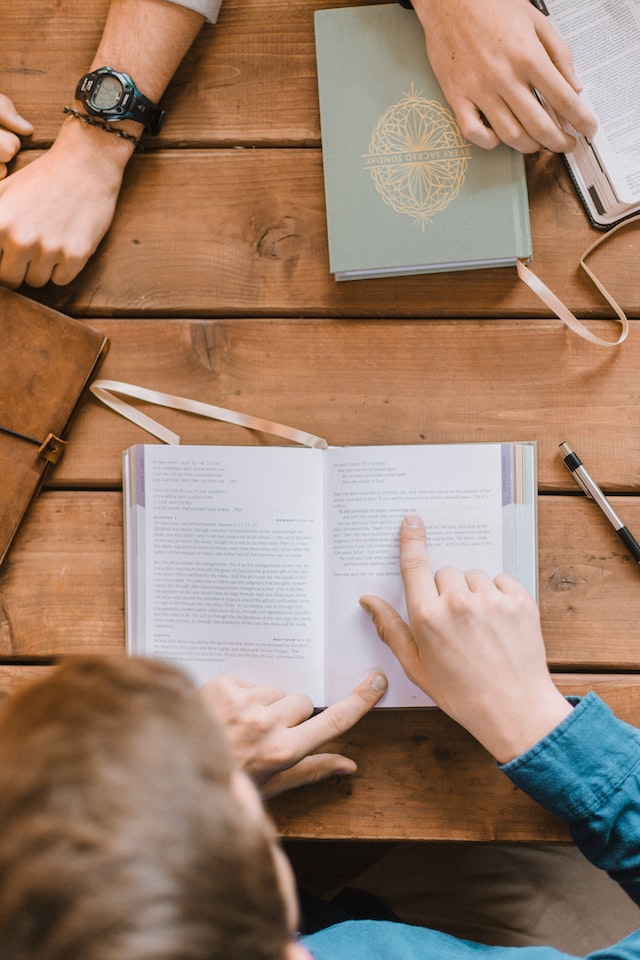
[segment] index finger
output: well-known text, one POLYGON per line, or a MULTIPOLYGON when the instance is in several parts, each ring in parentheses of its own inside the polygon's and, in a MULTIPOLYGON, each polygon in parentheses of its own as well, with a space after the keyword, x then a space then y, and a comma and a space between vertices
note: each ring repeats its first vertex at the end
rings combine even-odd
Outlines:
POLYGON ((376 671, 359 684, 346 696, 296 727, 290 728, 290 735, 295 738, 296 751, 298 758, 309 755, 330 741, 342 735, 352 728, 356 723, 376 705, 386 691, 388 685, 386 676, 381 671, 376 671))
POLYGON ((409 515, 403 519, 400 531, 400 569, 403 581, 408 610, 412 608, 418 600, 425 599, 430 600, 437 597, 438 593, 429 559, 426 551, 425 528, 424 523, 421 518, 416 515, 409 515))
POLYGON ((548 106, 561 118, 571 123, 573 127, 589 138, 596 134, 597 122, 592 112, 578 94, 582 87, 580 80, 576 75, 571 50, 558 34, 544 15, 538 27, 538 33, 549 58, 556 69, 551 71, 544 65, 538 65, 538 72, 531 77, 532 84, 544 98, 548 106))

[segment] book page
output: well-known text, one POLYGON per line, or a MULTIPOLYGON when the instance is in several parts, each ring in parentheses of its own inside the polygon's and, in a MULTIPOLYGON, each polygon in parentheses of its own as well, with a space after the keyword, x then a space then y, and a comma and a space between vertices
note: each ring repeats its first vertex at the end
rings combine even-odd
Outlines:
POLYGON ((640 99, 637 94, 640 78, 640 0, 586 0, 578 4, 573 0, 545 0, 551 19, 572 52, 577 73, 584 86, 583 97, 597 116, 600 126, 592 142, 607 170, 618 198, 625 203, 640 202, 640 99))
POLYGON ((275 683, 287 692, 305 690, 317 704, 323 702, 322 503, 322 450, 295 448, 168 446, 147 445, 136 448, 135 508, 145 518, 136 528, 145 536, 138 552, 146 569, 138 568, 139 590, 145 589, 144 616, 137 619, 144 636, 128 638, 129 649, 180 663, 199 683, 223 672, 256 682, 275 683))
POLYGON ((406 677, 391 653, 379 639, 370 618, 359 605, 359 597, 367 593, 380 595, 405 615, 404 596, 399 570, 399 526, 405 514, 416 512, 426 521, 429 557, 434 570, 447 563, 464 568, 482 568, 492 576, 504 570, 503 545, 501 444, 442 445, 335 448, 325 451, 327 539, 326 582, 326 623, 327 691, 332 701, 343 695, 373 667, 383 667, 391 682, 382 706, 422 705, 430 702, 406 677))

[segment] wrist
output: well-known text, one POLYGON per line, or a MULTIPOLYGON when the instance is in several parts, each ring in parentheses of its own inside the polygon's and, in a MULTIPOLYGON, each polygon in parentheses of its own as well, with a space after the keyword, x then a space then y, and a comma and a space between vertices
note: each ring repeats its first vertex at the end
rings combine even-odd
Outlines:
POLYGON ((572 706, 552 683, 549 688, 541 693, 517 697, 511 705, 499 705, 494 716, 488 716, 484 728, 474 735, 500 764, 508 763, 528 750, 543 739, 565 719, 572 711, 572 706))
MULTIPOLYGON (((95 125, 84 122, 73 115, 68 115, 64 121, 59 131, 54 144, 56 150, 64 149, 78 160, 97 165, 101 170, 112 169, 121 176, 136 147, 136 143, 95 125)), ((135 122, 123 121, 121 127, 123 131, 136 138, 142 133, 141 125, 135 122)), ((73 106, 81 115, 85 113, 76 102, 73 106)))

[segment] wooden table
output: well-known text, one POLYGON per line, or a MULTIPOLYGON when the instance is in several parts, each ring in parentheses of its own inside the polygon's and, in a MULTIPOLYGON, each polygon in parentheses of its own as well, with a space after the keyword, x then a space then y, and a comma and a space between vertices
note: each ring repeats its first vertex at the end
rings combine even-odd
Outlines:
MULTIPOLYGON (((628 342, 614 350, 589 345, 562 327, 508 269, 336 284, 329 274, 313 39, 313 10, 336 0, 270 0, 266 17, 264 0, 225 0, 219 25, 204 28, 165 98, 169 122, 130 163, 116 219, 98 254, 70 287, 22 291, 104 330, 112 344, 101 374, 222 405, 301 427, 338 445, 536 439, 539 445, 540 604, 550 664, 564 692, 596 690, 627 720, 640 724, 640 573, 596 508, 584 499, 562 465, 557 444, 565 439, 578 449, 631 528, 640 531, 639 320, 633 319, 628 342)), ((120 451, 150 437, 89 398, 72 429, 68 451, 33 508, 0 572, 0 690, 11 693, 44 669, 32 659, 82 652, 121 653, 125 648, 120 451)), ((361 765, 357 778, 293 792, 272 804, 279 827, 289 837, 563 840, 564 829, 509 785, 480 746, 436 710, 378 712, 366 718, 342 745, 361 765)), ((27 163, 52 141, 77 79, 86 69, 99 36, 108 0, 25 0, 4 10, 0 87, 35 124, 36 134, 18 163, 27 163)), ((536 271, 599 334, 615 336, 608 309, 576 267, 580 254, 594 237, 558 158, 543 153, 527 161, 536 271)), ((640 235, 632 227, 595 255, 594 266, 632 318, 640 318, 640 235)), ((240 428, 167 412, 161 418, 188 443, 258 444, 276 442, 240 428)))

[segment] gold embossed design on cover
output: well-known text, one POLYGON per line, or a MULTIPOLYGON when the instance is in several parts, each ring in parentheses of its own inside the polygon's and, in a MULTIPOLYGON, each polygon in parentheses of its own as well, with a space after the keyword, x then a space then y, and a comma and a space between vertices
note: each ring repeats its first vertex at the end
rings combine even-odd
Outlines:
POLYGON ((368 153, 364 155, 365 164, 382 199, 396 211, 409 216, 424 229, 437 213, 445 209, 458 194, 464 182, 472 146, 463 136, 452 113, 438 101, 425 99, 420 91, 416 91, 412 85, 410 91, 404 94, 401 100, 388 108, 379 120, 372 134, 368 153))

